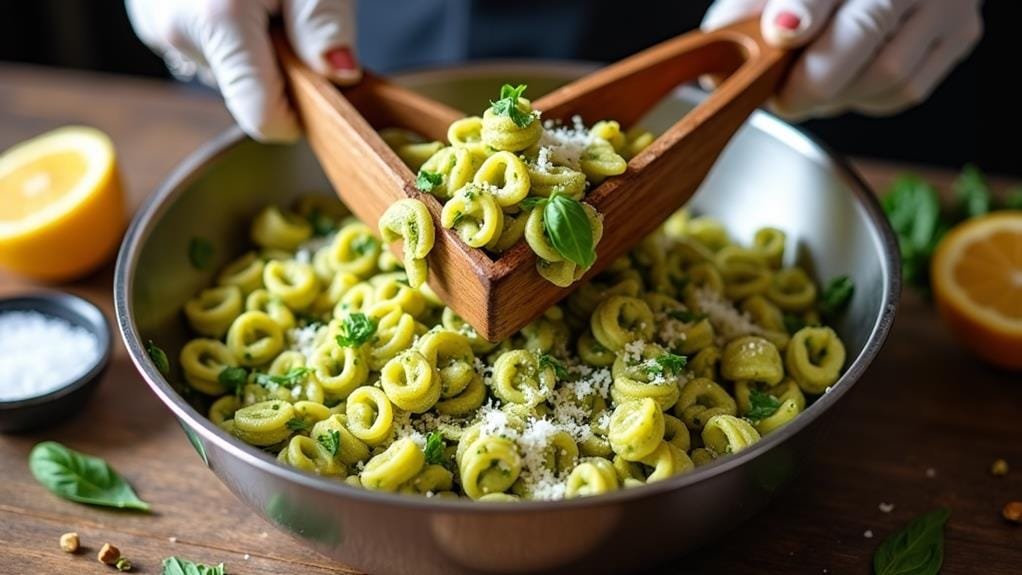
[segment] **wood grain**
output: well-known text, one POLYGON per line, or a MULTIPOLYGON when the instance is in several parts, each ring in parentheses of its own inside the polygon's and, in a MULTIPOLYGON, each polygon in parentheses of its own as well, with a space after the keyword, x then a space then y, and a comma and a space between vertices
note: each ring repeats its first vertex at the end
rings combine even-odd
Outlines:
MULTIPOLYGON (((1005 523, 998 514, 1005 501, 1022 498, 1022 382, 1019 377, 985 367, 957 347, 928 304, 910 292, 905 295, 889 341, 867 374, 831 413, 827 447, 806 462, 801 477, 764 512, 716 544, 663 566, 655 573, 758 574, 869 574, 871 554, 879 542, 915 515, 938 505, 951 506, 944 575, 1022 573, 1022 528, 1005 523), (994 478, 986 470, 998 456, 1014 466, 1008 477, 994 478), (890 514, 878 509, 880 502, 895 504, 890 514)), ((118 338, 113 361, 98 391, 82 413, 46 431, 0 437, 0 574, 111 573, 94 561, 95 550, 107 541, 119 546, 141 573, 158 573, 163 557, 178 555, 206 562, 226 562, 235 574, 345 574, 354 572, 304 548, 241 506, 203 465, 174 420, 136 374, 118 338), (156 509, 153 515, 129 514, 76 505, 52 496, 32 479, 25 463, 32 445, 48 438, 108 459, 156 509), (69 557, 56 546, 60 533, 77 529, 91 552, 69 557)), ((109 133, 118 147, 132 207, 138 204, 183 156, 228 125, 229 119, 217 98, 173 84, 0 65, 0 148, 66 123, 90 123, 109 133)), ((98 302, 112 321, 109 267, 82 281, 59 288, 98 302)), ((879 186, 907 167, 859 163, 868 180, 879 186)), ((0 297, 39 289, 36 284, 0 274, 0 297)), ((923 169, 925 176, 947 188, 950 174, 923 169)))

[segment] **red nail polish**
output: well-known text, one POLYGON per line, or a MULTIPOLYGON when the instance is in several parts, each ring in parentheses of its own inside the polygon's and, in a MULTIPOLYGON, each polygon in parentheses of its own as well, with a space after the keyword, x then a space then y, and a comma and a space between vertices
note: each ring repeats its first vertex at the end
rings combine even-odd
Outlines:
POLYGON ((358 70, 358 65, 353 55, 347 46, 332 49, 325 54, 325 59, 334 70, 347 71, 358 70))
POLYGON ((782 11, 777 13, 774 19, 774 24, 780 28, 790 31, 797 31, 801 25, 801 18, 796 14, 789 11, 782 11))

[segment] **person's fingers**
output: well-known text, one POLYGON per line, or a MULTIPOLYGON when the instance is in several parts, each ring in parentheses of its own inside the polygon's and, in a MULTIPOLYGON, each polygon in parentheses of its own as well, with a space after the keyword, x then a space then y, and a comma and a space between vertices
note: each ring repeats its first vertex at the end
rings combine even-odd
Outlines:
POLYGON ((883 93, 867 98, 851 102, 851 107, 857 111, 871 115, 887 115, 897 113, 926 100, 949 73, 972 49, 982 35, 982 21, 978 14, 959 26, 954 34, 932 45, 931 50, 926 54, 922 63, 906 80, 883 93))
POLYGON ((701 24, 701 30, 709 31, 752 18, 762 13, 767 0, 717 0, 708 9, 701 24))
POLYGON ((841 96, 842 100, 853 102, 867 99, 887 93, 893 88, 905 85, 934 49, 935 45, 945 34, 943 27, 943 18, 940 12, 943 8, 938 4, 922 2, 911 11, 898 31, 879 51, 865 69, 850 85, 841 96))
POLYGON ((764 38, 773 45, 788 48, 798 47, 809 43, 824 29, 839 0, 771 0, 765 5, 761 18, 761 28, 764 38))
POLYGON ((903 17, 919 0, 849 0, 840 6, 821 34, 806 49, 794 65, 788 77, 775 98, 774 105, 777 112, 790 119, 799 119, 812 114, 815 108, 836 101, 898 27, 903 17))
POLYGON ((271 0, 211 0, 209 4, 216 4, 224 13, 207 14, 196 33, 206 61, 229 110, 244 131, 255 138, 266 141, 287 141, 296 139, 300 133, 297 122, 287 100, 282 75, 273 51, 268 33, 269 16, 276 3, 271 0))
POLYGON ((355 53, 355 4, 353 0, 284 0, 283 15, 287 34, 298 56, 313 70, 341 84, 351 84, 360 80, 362 72, 355 53))

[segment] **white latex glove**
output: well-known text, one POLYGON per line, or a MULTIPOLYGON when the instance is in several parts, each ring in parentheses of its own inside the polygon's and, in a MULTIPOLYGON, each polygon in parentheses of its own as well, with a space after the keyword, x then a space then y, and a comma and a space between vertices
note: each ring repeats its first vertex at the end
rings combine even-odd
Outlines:
POLYGON ((138 36, 155 51, 162 55, 175 75, 184 78, 196 76, 220 89, 227 107, 243 130, 255 138, 266 141, 287 141, 299 137, 299 128, 286 96, 283 78, 275 57, 268 32, 270 17, 278 14, 282 16, 286 33, 297 55, 312 69, 343 85, 357 82, 362 74, 355 57, 354 0, 126 0, 128 15, 138 36))
POLYGON ((806 46, 771 104, 776 112, 791 119, 833 115, 849 110, 875 115, 892 114, 924 101, 948 74, 971 50, 982 35, 981 0, 718 0, 709 8, 702 25, 703 29, 710 30, 761 14, 762 32, 767 41, 783 47, 806 46))

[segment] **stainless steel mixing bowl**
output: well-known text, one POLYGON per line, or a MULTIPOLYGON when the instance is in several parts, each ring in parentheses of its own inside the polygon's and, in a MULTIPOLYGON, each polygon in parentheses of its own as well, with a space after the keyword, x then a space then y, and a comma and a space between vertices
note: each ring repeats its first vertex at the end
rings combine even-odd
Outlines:
MULTIPOLYGON (((760 509, 792 477, 821 436, 821 417, 856 383, 878 351, 893 321, 899 289, 898 249, 874 196, 846 164, 796 129, 764 113, 756 113, 735 138, 690 206, 694 211, 719 217, 740 241, 748 241, 759 226, 773 225, 789 233, 788 255, 824 279, 848 273, 857 285, 851 307, 836 326, 847 347, 849 363, 841 380, 792 423, 747 450, 696 471, 655 484, 587 499, 509 504, 438 500, 367 491, 280 465, 271 456, 230 437, 190 406, 147 358, 143 342, 154 340, 174 359, 188 336, 180 311, 187 298, 213 281, 212 271, 198 272, 188 264, 188 244, 195 235, 209 238, 216 245, 216 268, 244 250, 248 223, 260 207, 312 192, 331 193, 329 184, 306 145, 278 146, 257 144, 233 129, 213 140, 182 163, 135 216, 118 257, 114 292, 118 323, 129 353, 148 384, 180 421, 207 465, 244 503, 308 545, 348 565, 374 573, 549 572, 622 573, 681 554, 722 534, 760 509)), ((467 110, 480 110, 504 81, 527 82, 534 96, 583 73, 589 68, 577 65, 524 66, 500 64, 403 76, 405 84, 467 110)), ((700 93, 682 90, 656 109, 644 124, 661 130, 692 107, 700 93)), ((168 379, 181 381, 179 372, 168 379)))

